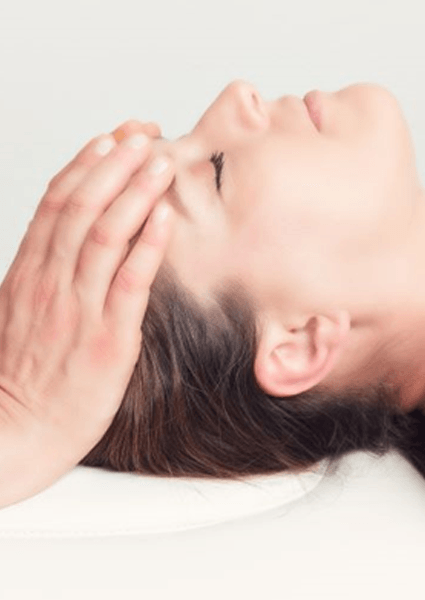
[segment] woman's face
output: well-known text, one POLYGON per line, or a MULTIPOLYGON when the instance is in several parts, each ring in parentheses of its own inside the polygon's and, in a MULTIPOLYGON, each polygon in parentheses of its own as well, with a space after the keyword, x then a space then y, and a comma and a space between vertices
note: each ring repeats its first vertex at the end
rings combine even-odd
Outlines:
MULTIPOLYGON (((214 305, 214 290, 228 279, 243 285, 253 297, 262 327, 254 371, 260 385, 267 393, 277 396, 295 395, 320 383, 336 388, 350 384, 367 384, 396 370, 404 380, 423 381, 425 374, 417 356, 422 356, 425 286, 420 286, 425 268, 425 196, 417 174, 415 154, 407 125, 397 100, 386 88, 372 84, 354 84, 335 92, 320 92, 321 126, 316 129, 302 100, 292 95, 266 102, 252 85, 237 79, 223 90, 189 134, 173 141, 162 139, 153 141, 153 153, 168 153, 176 163, 175 185, 191 218, 178 209, 164 260, 172 266, 182 283, 203 302, 214 305), (214 154, 218 163, 222 162, 220 195, 215 187, 216 173, 210 158, 214 154)), ((406 393, 406 405, 418 396, 418 390, 406 393)), ((176 207, 172 187, 164 196, 176 207)))
POLYGON ((407 126, 395 97, 383 87, 369 84, 355 84, 333 93, 320 92, 321 130, 314 125, 302 100, 290 95, 266 102, 253 86, 238 79, 228 85, 206 111, 190 133, 174 141, 154 140, 154 152, 172 155, 176 165, 175 185, 191 218, 178 211, 171 189, 166 195, 176 212, 173 234, 165 256, 184 284, 199 296, 208 298, 211 291, 224 277, 237 278, 246 286, 264 309, 310 310, 312 303, 328 306, 333 299, 339 304, 345 295, 354 300, 351 282, 359 288, 359 273, 370 286, 376 281, 376 265, 397 248, 408 232, 419 188, 413 149, 407 126), (210 158, 213 153, 222 157, 221 194, 216 190, 216 172, 210 158))

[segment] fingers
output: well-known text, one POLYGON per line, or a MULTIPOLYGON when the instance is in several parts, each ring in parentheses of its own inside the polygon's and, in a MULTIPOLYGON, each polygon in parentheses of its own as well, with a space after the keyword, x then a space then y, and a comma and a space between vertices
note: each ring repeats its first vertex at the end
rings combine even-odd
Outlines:
POLYGON ((129 339, 134 335, 135 323, 141 328, 149 297, 150 289, 164 256, 174 219, 174 213, 171 207, 164 202, 160 202, 151 213, 141 234, 135 243, 126 259, 117 272, 111 286, 104 305, 104 318, 112 325, 113 329, 129 339), (161 216, 161 211, 166 207, 166 213, 161 216))
MULTIPOLYGON (((101 137, 108 136, 108 134, 103 134, 88 142, 77 154, 72 161, 65 166, 49 183, 49 189, 60 187, 67 196, 72 190, 72 188, 64 189, 65 180, 65 176, 72 170, 80 164, 82 168, 82 178, 87 172, 87 167, 90 169, 101 156, 97 153, 92 151, 94 147, 101 137)), ((160 137, 161 130, 158 124, 151 122, 144 123, 133 119, 124 122, 111 132, 115 142, 121 142, 124 138, 136 133, 144 133, 154 138, 160 137)))
MULTIPOLYGON (((95 311, 103 307, 112 281, 123 258, 123 251, 127 246, 129 241, 143 226, 153 206, 170 185, 174 176, 174 169, 169 161, 166 170, 154 175, 148 170, 152 162, 134 179, 122 193, 96 221, 92 227, 81 250, 77 268, 75 274, 74 284, 80 291, 80 295, 90 299, 91 309, 95 311)), ((143 277, 144 267, 138 277, 143 277)))
POLYGON ((97 144, 103 140, 109 140, 114 144, 122 140, 131 134, 140 132, 153 137, 158 137, 161 130, 156 123, 144 123, 134 120, 128 120, 123 123, 110 134, 103 134, 89 141, 63 169, 53 177, 49 184, 46 192, 40 202, 26 234, 26 245, 31 239, 31 253, 33 257, 37 255, 44 257, 51 236, 51 232, 65 201, 87 175, 93 167, 101 161, 103 156, 95 150, 97 144))
POLYGON ((47 253, 47 249, 57 220, 63 207, 70 195, 87 175, 104 157, 95 150, 98 143, 108 140, 115 145, 115 139, 109 134, 102 134, 88 143, 61 172, 56 175, 51 181, 46 192, 40 202, 26 232, 26 246, 22 251, 30 255, 42 264, 47 253))
POLYGON ((53 231, 50 244, 50 256, 61 261, 66 257, 69 264, 74 263, 71 268, 75 270, 75 264, 86 236, 95 221, 102 215, 112 202, 125 188, 131 175, 146 162, 151 152, 151 143, 145 135, 143 147, 133 147, 129 145, 130 138, 126 138, 112 149, 90 172, 75 190, 71 193, 63 207, 53 231))
POLYGON ((150 122, 146 123, 142 123, 136 120, 128 120, 113 131, 112 134, 117 142, 121 142, 124 137, 127 137, 134 133, 143 132, 151 137, 156 138, 161 136, 161 130, 157 123, 150 122))

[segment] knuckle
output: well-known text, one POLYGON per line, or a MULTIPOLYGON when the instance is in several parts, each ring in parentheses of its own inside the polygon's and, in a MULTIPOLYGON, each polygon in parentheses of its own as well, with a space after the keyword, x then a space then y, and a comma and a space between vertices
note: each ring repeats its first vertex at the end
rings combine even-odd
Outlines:
POLYGON ((89 233, 89 240, 97 245, 110 248, 111 247, 116 247, 119 242, 116 235, 100 222, 94 224, 89 233))
POLYGON ((118 272, 116 276, 116 282, 121 289, 128 293, 133 294, 139 292, 141 286, 140 277, 138 273, 137 273, 127 266, 122 266, 118 272))
POLYGON ((52 215, 56 216, 63 208, 63 203, 53 190, 49 190, 40 203, 38 208, 37 213, 43 217, 46 216, 48 217, 52 215))
POLYGON ((76 189, 69 197, 67 201, 63 207, 65 214, 71 217, 77 217, 87 212, 89 208, 87 200, 83 192, 76 189))
POLYGON ((67 172, 69 168, 69 166, 65 167, 53 176, 48 183, 47 188, 49 190, 53 189, 58 186, 67 172))
POLYGON ((100 331, 93 334, 89 341, 88 348, 88 354, 90 363, 96 368, 103 367, 106 365, 116 364, 118 360, 122 360, 122 349, 119 344, 119 341, 115 333, 106 329, 100 331))

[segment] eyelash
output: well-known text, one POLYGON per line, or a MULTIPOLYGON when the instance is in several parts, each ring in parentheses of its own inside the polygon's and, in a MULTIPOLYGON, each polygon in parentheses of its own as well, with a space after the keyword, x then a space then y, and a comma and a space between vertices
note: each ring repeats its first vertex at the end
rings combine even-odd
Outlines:
POLYGON ((222 183, 222 178, 221 176, 224 164, 224 152, 219 153, 215 151, 210 157, 210 161, 214 166, 216 174, 216 179, 215 179, 217 191, 220 192, 222 183))

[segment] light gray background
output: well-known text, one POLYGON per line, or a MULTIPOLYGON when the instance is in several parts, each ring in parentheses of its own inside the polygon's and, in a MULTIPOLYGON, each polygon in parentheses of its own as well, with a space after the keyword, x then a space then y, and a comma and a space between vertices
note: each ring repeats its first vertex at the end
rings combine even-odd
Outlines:
MULTIPOLYGON (((246 0, 78 1, 18 1, 0 6, 1 139, 0 144, 0 277, 5 275, 49 180, 94 136, 109 131, 128 118, 158 121, 166 137, 176 137, 190 130, 213 99, 234 78, 253 83, 267 100, 291 93, 302 96, 311 89, 334 91, 355 82, 376 82, 389 88, 399 99, 412 132, 422 182, 425 166, 424 8, 421 0, 343 0, 250 1, 246 0)), ((25 545, 27 563, 18 542, 10 546, 13 569, 4 562, 6 547, 0 549, 2 567, 0 593, 5 600, 20 598, 98 598, 126 590, 126 598, 158 598, 263 598, 267 600, 310 598, 397 598, 424 594, 425 581, 419 572, 425 557, 425 522, 421 519, 423 487, 405 483, 399 472, 386 471, 384 479, 369 476, 345 505, 338 504, 340 491, 330 493, 324 505, 309 511, 305 529, 301 529, 304 519, 292 520, 279 537, 271 537, 277 525, 274 521, 255 529, 227 529, 196 533, 155 542, 154 579, 144 591, 142 562, 136 559, 142 547, 134 541, 84 546, 84 553, 72 543, 62 555, 58 546, 47 546, 25 545), (43 565, 55 565, 49 576, 34 559, 43 555, 43 565), (249 559, 254 548, 260 560, 263 546, 267 564, 249 559), (220 540, 209 553, 210 534, 220 540), (175 568, 167 595, 167 572, 175 568), (186 559, 186 571, 180 571, 178 560, 186 559), (53 579, 61 561, 60 583, 53 579), (102 566, 91 563, 101 552, 102 566), (11 573, 6 594, 6 573, 11 573), (25 577, 31 563, 32 578, 25 577)), ((146 561, 153 549, 143 545, 146 561)), ((406 478, 413 482, 411 471, 406 468, 406 478)))
POLYGON ((334 91, 352 83, 368 81, 387 86, 399 99, 412 131, 421 173, 425 170, 424 14, 420 0, 357 0, 353 2, 337 0, 260 0, 209 0, 148 1, 74 0, 70 2, 17 0, 0 9, 0 54, 2 83, 0 97, 1 141, 0 179, 2 199, 0 203, 0 276, 10 263, 48 182, 90 138, 112 129, 128 118, 158 121, 166 137, 176 137, 190 130, 210 103, 231 80, 242 78, 254 84, 265 98, 271 100, 286 94, 303 95, 312 88, 334 91))

